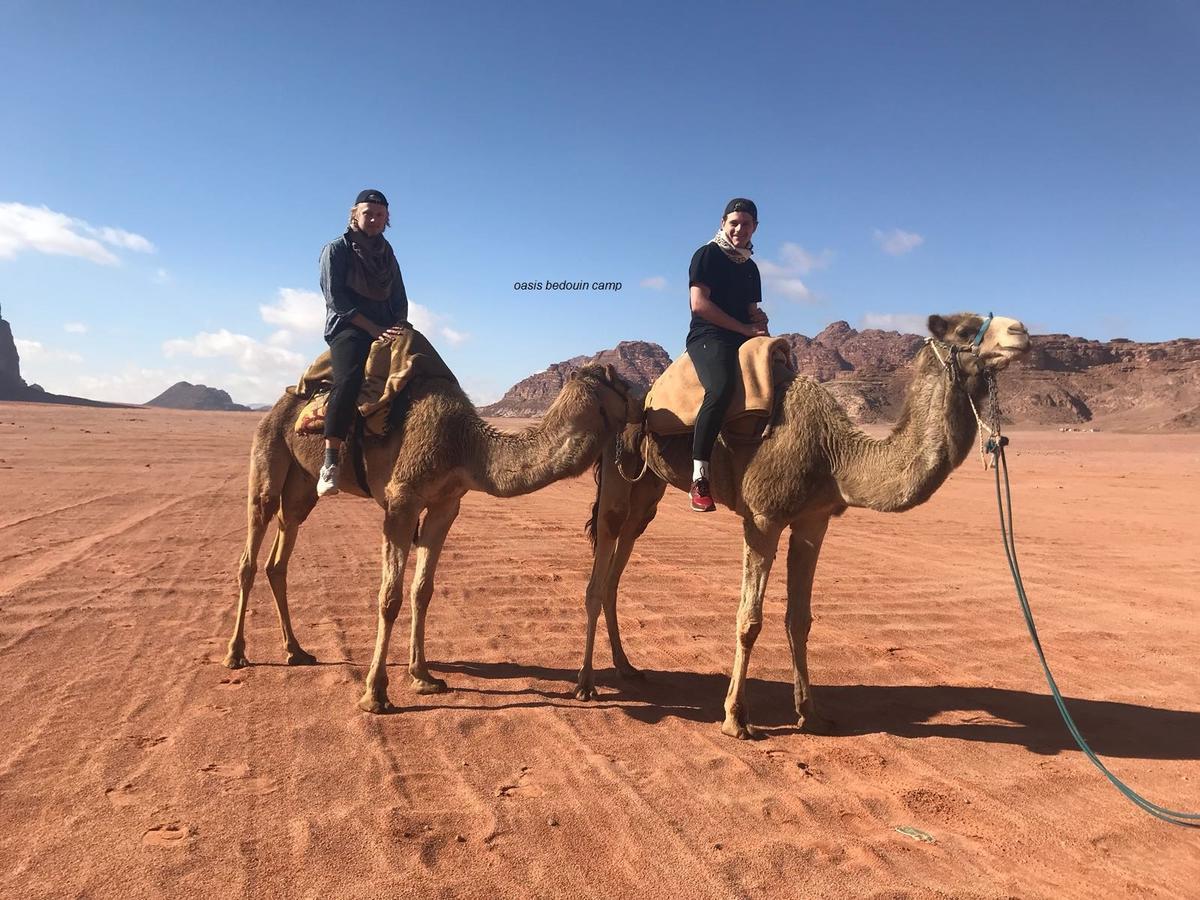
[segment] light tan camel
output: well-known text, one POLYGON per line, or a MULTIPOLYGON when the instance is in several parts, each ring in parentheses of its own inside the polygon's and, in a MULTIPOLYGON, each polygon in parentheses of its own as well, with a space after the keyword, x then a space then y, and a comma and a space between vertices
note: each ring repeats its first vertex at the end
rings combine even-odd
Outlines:
MULTIPOLYGON (((412 402, 403 426, 387 437, 363 440, 366 479, 371 497, 383 508, 382 577, 378 601, 377 639, 360 708, 375 713, 388 711, 386 659, 393 624, 402 604, 403 574, 412 544, 416 545, 416 564, 411 590, 413 608, 409 671, 417 693, 444 691, 446 682, 429 674, 424 653, 424 625, 439 554, 466 492, 473 489, 501 497, 521 496, 585 471, 638 410, 625 382, 608 366, 591 365, 574 372, 540 423, 515 434, 502 433, 485 423, 457 384, 446 378, 416 377, 407 389, 412 402)), ((225 663, 231 670, 246 666, 244 629, 247 604, 256 573, 259 550, 272 515, 278 519, 278 532, 266 566, 291 666, 313 664, 316 659, 301 647, 290 624, 287 595, 287 568, 299 529, 317 502, 316 481, 323 454, 322 437, 296 434, 292 426, 305 399, 285 394, 259 424, 252 447, 248 492, 248 535, 239 570, 240 590, 234 629, 225 663)), ((356 482, 354 467, 347 458, 341 466, 340 489, 366 497, 356 482)))
MULTIPOLYGON (((795 706, 801 728, 819 732, 829 726, 816 712, 809 681, 806 646, 811 624, 811 594, 815 567, 829 519, 852 506, 899 513, 925 502, 969 453, 978 430, 972 404, 986 392, 985 372, 997 372, 1030 349, 1026 326, 1011 318, 984 318, 966 313, 927 320, 932 338, 913 360, 914 372, 900 420, 888 437, 875 440, 856 428, 831 395, 808 377, 793 378, 776 410, 770 437, 757 445, 718 444, 710 464, 713 499, 735 510, 743 520, 744 564, 732 676, 724 706, 723 733, 743 739, 755 736, 748 714, 745 687, 750 654, 761 627, 763 596, 781 532, 788 527, 786 628, 793 661, 795 706)), ((593 654, 598 613, 604 606, 614 660, 621 675, 636 675, 622 648, 616 622, 616 598, 619 581, 634 544, 650 522, 668 483, 687 492, 692 478, 691 435, 646 439, 647 477, 631 485, 617 472, 614 448, 607 448, 599 464, 597 498, 589 528, 595 543, 594 563, 586 594, 587 626, 584 658, 575 693, 580 700, 594 699, 593 654)), ((628 427, 622 440, 631 445, 637 426, 628 427)))

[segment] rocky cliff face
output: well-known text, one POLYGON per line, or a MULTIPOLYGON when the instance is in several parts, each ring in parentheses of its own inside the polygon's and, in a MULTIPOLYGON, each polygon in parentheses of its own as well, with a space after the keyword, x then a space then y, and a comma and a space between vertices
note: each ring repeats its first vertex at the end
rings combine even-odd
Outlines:
POLYGON ((25 399, 29 389, 20 374, 20 360, 9 323, 0 316, 0 400, 10 400, 25 399))
POLYGON ((175 384, 149 402, 145 405, 178 409, 224 411, 249 411, 249 407, 234 403, 226 391, 202 385, 194 385, 184 380, 175 384))
POLYGON ((589 363, 612 364, 619 375, 639 391, 644 392, 672 361, 669 355, 659 344, 640 341, 624 341, 612 349, 602 351, 591 356, 580 356, 553 364, 543 371, 527 377, 509 389, 500 401, 480 409, 482 415, 500 417, 530 417, 542 415, 550 406, 571 373, 589 363))
MULTIPOLYGON (((1072 427, 1087 424, 1092 427, 1138 430, 1200 430, 1200 340, 1184 338, 1160 343, 1139 343, 1120 338, 1105 342, 1056 334, 1033 336, 1030 357, 1006 371, 1000 380, 1001 404, 1008 420, 1019 425, 1072 427)), ((798 372, 823 383, 857 421, 865 423, 894 421, 900 412, 909 378, 908 363, 922 346, 923 337, 871 329, 857 331, 844 321, 834 322, 813 338, 798 334, 782 334, 790 345, 798 372)), ((516 384, 501 401, 480 411, 487 416, 534 416, 542 414, 557 394, 569 373, 588 361, 612 362, 620 373, 643 391, 671 361, 660 345, 632 340, 590 357, 577 357, 557 364, 516 384)))

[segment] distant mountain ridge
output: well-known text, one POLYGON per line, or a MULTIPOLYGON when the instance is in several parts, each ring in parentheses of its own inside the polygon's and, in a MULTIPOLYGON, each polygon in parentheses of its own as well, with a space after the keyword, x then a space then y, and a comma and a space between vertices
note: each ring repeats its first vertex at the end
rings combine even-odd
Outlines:
POLYGON ((145 404, 150 406, 190 410, 223 411, 250 411, 250 407, 233 402, 229 394, 223 390, 200 384, 193 384, 181 380, 145 404))
POLYGON ((498 417, 530 417, 542 415, 550 406, 571 373, 586 365, 594 363, 613 365, 617 373, 637 389, 645 391, 672 361, 669 355, 659 344, 641 341, 622 341, 614 348, 591 355, 578 356, 552 365, 543 371, 529 376, 511 387, 500 400, 480 409, 480 415, 498 417))
MULTIPOLYGON (((1020 425, 1074 427, 1086 424, 1115 429, 1181 431, 1200 430, 1200 340, 1187 338, 1155 343, 1140 343, 1121 338, 1103 342, 1061 334, 1033 335, 1030 356, 1002 373, 999 398, 1007 421, 1020 425)), ((874 329, 856 330, 844 321, 833 322, 813 338, 795 333, 780 335, 788 341, 798 373, 822 383, 859 423, 893 422, 898 417, 910 377, 908 365, 925 340, 921 336, 874 329)), ((483 415, 533 417, 544 413, 571 372, 590 362, 611 362, 635 388, 645 391, 671 361, 660 344, 626 340, 613 349, 562 361, 517 383, 497 402, 479 410, 483 415)))
POLYGON ((26 383, 20 372, 20 360, 10 324, 0 316, 0 401, 16 401, 80 405, 96 407, 118 407, 123 405, 46 392, 40 385, 26 383))

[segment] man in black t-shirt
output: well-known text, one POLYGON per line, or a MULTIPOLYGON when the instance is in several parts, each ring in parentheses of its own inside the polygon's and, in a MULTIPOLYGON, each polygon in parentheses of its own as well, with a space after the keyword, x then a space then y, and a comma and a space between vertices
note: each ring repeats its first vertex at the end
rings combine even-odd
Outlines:
POLYGON ((753 251, 751 238, 757 227, 757 208, 752 200, 736 198, 728 202, 716 236, 693 254, 689 271, 691 324, 685 345, 706 393, 695 422, 693 454, 694 468, 690 499, 693 510, 705 512, 716 510, 709 488, 709 459, 739 376, 738 349, 747 338, 767 334, 767 315, 759 308, 762 298, 760 273, 750 257, 753 251))

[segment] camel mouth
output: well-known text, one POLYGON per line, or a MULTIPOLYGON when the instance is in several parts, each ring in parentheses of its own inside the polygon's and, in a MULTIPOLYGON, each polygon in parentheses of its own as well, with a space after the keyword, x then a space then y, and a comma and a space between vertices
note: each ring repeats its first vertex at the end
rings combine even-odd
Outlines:
POLYGON ((979 353, 979 360, 988 366, 999 369, 1005 367, 1014 360, 1028 353, 1031 348, 1031 342, 1026 327, 1017 320, 998 317, 993 320, 988 336, 992 340, 986 340, 979 353))

